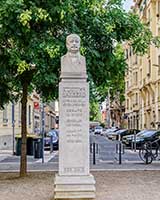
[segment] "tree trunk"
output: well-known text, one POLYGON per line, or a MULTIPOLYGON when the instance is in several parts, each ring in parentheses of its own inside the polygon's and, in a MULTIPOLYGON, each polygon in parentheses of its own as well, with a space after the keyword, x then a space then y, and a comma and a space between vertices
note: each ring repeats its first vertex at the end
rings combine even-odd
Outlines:
POLYGON ((20 169, 20 177, 23 177, 27 175, 27 100, 28 88, 28 84, 25 82, 24 81, 22 85, 23 89, 23 92, 21 102, 21 126, 22 124, 21 129, 21 135, 22 139, 21 148, 21 152, 20 169))

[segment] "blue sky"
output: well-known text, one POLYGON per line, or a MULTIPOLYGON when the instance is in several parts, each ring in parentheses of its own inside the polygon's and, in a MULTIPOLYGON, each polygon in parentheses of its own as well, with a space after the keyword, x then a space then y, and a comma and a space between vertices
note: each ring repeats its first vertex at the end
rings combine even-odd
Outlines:
POLYGON ((126 0, 124 3, 124 8, 128 11, 133 4, 134 4, 133 1, 134 0, 126 0))

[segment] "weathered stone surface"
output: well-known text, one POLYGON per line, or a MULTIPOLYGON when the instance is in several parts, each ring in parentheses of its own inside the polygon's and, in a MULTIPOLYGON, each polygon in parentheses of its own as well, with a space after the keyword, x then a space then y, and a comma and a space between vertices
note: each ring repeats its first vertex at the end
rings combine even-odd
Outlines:
POLYGON ((73 34, 67 37, 67 47, 68 51, 66 55, 61 58, 61 81, 59 85, 59 151, 59 172, 55 178, 55 199, 95 199, 95 182, 94 177, 90 174, 89 169, 89 86, 86 80, 87 76, 86 71, 85 57, 81 56, 79 52, 80 44, 80 40, 79 36, 73 34))
POLYGON ((59 128, 60 132, 59 155, 59 175, 89 175, 89 135, 89 107, 88 102, 89 98, 88 93, 88 83, 84 83, 70 82, 65 83, 61 82, 59 90, 60 94, 60 105, 59 128))
POLYGON ((79 36, 75 34, 72 34, 68 36, 66 40, 66 45, 68 50, 66 54, 65 55, 61 57, 61 79, 77 79, 77 78, 81 79, 85 79, 87 78, 86 71, 86 64, 85 57, 79 54, 81 53, 79 52, 80 46, 80 40, 79 36))

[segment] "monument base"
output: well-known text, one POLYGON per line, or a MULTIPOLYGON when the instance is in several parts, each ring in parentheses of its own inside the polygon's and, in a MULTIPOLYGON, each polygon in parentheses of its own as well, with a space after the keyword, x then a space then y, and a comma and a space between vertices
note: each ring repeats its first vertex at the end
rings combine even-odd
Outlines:
POLYGON ((87 176, 61 176, 57 174, 56 173, 54 184, 54 199, 56 200, 60 199, 67 200, 72 199, 77 200, 82 200, 95 199, 95 182, 94 178, 91 174, 87 176))

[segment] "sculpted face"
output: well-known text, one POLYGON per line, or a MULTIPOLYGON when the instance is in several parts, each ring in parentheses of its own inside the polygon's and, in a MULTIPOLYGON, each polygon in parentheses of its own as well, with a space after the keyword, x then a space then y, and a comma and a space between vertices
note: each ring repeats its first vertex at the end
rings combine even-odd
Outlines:
POLYGON ((80 40, 79 36, 75 34, 73 34, 69 35, 66 39, 66 44, 68 51, 68 52, 75 53, 79 52, 80 46, 80 40))

